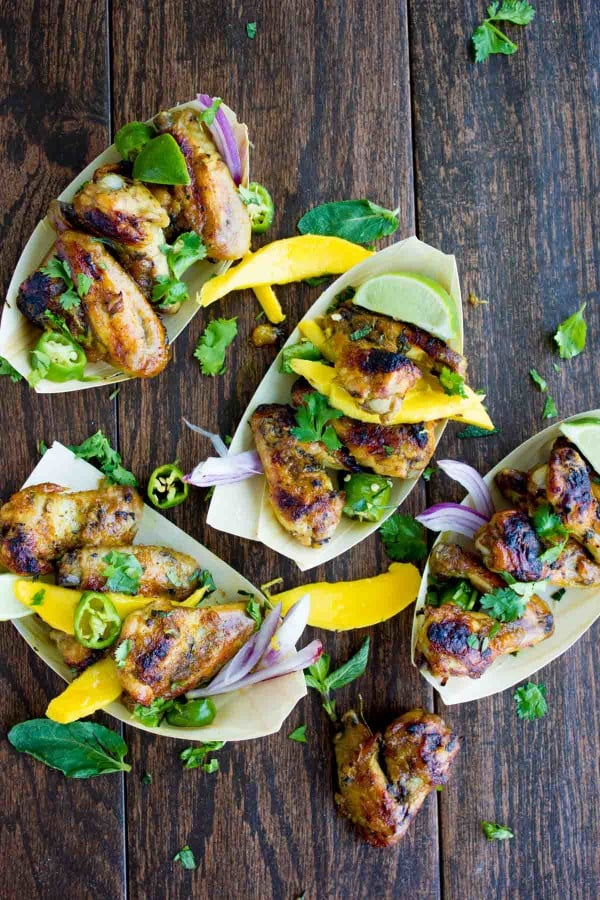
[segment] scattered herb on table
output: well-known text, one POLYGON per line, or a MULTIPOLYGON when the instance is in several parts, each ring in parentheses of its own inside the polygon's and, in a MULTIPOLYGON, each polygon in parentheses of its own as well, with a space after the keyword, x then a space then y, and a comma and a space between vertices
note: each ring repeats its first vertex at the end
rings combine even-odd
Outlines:
POLYGON ((487 437, 500 433, 500 429, 495 427, 491 430, 485 429, 475 425, 468 425, 456 435, 460 439, 469 439, 487 437))
POLYGON ((492 54, 513 55, 517 50, 519 46, 509 39, 494 23, 499 22, 506 22, 523 26, 529 24, 535 16, 535 10, 527 0, 497 0, 487 7, 488 17, 473 31, 472 40, 476 62, 483 62, 492 54))
POLYGON ((554 336, 554 340, 558 348, 559 355, 563 359, 570 359, 580 354, 585 349, 587 330, 587 325, 583 316, 586 306, 585 302, 577 312, 572 315, 560 324, 554 336))
POLYGON ((152 777, 151 773, 147 772, 145 772, 142 777, 141 780, 142 784, 147 785, 151 784, 152 782, 152 777))
POLYGON ((193 355, 200 363, 202 374, 212 376, 224 374, 226 370, 225 361, 225 351, 235 338, 238 332, 237 323, 237 316, 230 319, 217 318, 211 321, 199 338, 193 355))
POLYGON ((102 558, 106 565, 102 573, 103 577, 107 579, 104 589, 110 592, 122 593, 134 595, 139 589, 140 579, 144 571, 142 566, 134 555, 111 549, 108 554, 102 558))
POLYGON ((545 402, 542 414, 542 418, 544 419, 556 417, 558 415, 558 411, 555 403, 552 397, 548 395, 545 402))
POLYGON ((12 382, 17 382, 22 381, 23 377, 4 357, 0 357, 0 376, 8 376, 12 382))
POLYGON ((411 516, 398 513, 394 514, 384 522, 379 529, 379 533, 383 542, 386 553, 390 559, 401 562, 415 562, 421 560, 427 556, 427 545, 424 527, 411 516))
POLYGON ((301 234, 311 234, 338 237, 359 244, 370 244, 396 231, 399 226, 398 209, 391 211, 365 199, 325 203, 310 210, 299 220, 297 227, 301 234))
POLYGON ((537 372, 535 368, 531 368, 529 371, 529 375, 541 392, 547 392, 548 387, 547 383, 543 377, 537 372))
POLYGON ((224 741, 210 741, 212 742, 201 743, 187 748, 180 753, 180 758, 184 763, 184 769, 194 769, 200 767, 209 774, 216 772, 219 768, 219 763, 217 759, 207 760, 206 758, 209 754, 221 749, 224 745, 224 741))
POLYGON ((513 832, 506 826, 483 820, 481 824, 483 832, 488 841, 497 840, 505 840, 513 838, 514 836, 513 832))
POLYGON ((432 465, 428 465, 422 472, 422 477, 424 481, 429 482, 436 468, 436 467, 432 465))
POLYGON ((288 736, 290 740, 301 743, 307 743, 306 732, 306 727, 308 727, 304 724, 299 726, 291 732, 288 736))
POLYGON ((481 608, 492 617, 502 622, 508 623, 517 620, 523 615, 527 602, 526 598, 519 594, 510 587, 498 588, 493 592, 482 595, 480 599, 481 608))
POLYGON ((100 430, 79 445, 70 445, 69 448, 77 457, 97 464, 110 483, 126 485, 137 487, 137 481, 134 475, 123 467, 120 454, 112 448, 108 440, 100 430))
POLYGON ((333 723, 338 719, 335 708, 335 702, 331 697, 331 692, 351 683, 363 674, 367 665, 370 641, 367 637, 358 652, 339 668, 333 672, 330 672, 331 659, 329 655, 324 653, 316 663, 310 666, 305 675, 307 685, 318 691, 323 698, 323 707, 333 723))
POLYGON ((173 858, 173 861, 180 862, 183 868, 189 870, 196 870, 197 865, 194 854, 189 845, 186 845, 177 852, 173 858))
POLYGON ((8 732, 8 740, 16 750, 27 753, 48 766, 60 770, 66 777, 85 778, 113 772, 129 771, 132 767, 123 760, 128 751, 127 745, 117 733, 101 725, 91 722, 75 722, 68 724, 61 724, 48 719, 33 719, 16 725, 8 732))
POLYGON ((303 398, 304 404, 296 409, 295 415, 297 425, 289 430, 300 442, 322 442, 328 450, 335 451, 342 446, 332 426, 328 424, 331 420, 343 416, 340 411, 329 406, 327 398, 319 393, 305 394, 303 398))
POLYGON ((521 719, 534 720, 543 717, 547 712, 546 689, 545 685, 530 682, 517 688, 514 693, 514 698, 517 714, 521 719))
POLYGON ((253 39, 256 37, 257 29, 257 22, 247 22, 246 25, 246 32, 249 39, 253 39))

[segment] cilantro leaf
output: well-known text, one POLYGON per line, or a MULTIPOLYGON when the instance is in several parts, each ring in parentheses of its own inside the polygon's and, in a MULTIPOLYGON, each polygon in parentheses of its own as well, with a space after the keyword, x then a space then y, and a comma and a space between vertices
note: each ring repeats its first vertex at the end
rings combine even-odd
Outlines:
POLYGON ((69 445, 69 449, 73 452, 76 457, 95 463, 101 470, 109 482, 133 487, 137 487, 137 481, 134 475, 123 467, 120 454, 114 450, 101 429, 78 445, 69 445))
POLYGON ((235 338, 238 332, 237 323, 237 316, 230 319, 214 319, 207 326, 198 341, 193 355, 200 363, 202 374, 213 376, 226 372, 225 359, 225 351, 235 338))
POLYGON ((8 376, 12 382, 17 382, 21 381, 23 377, 5 358, 0 356, 0 376, 8 376))
POLYGON ((551 564, 557 561, 565 549, 569 537, 565 537, 563 541, 548 548, 541 554, 539 558, 542 563, 551 564))
POLYGON ((77 293, 80 298, 84 298, 89 291, 93 282, 92 278, 82 273, 77 273, 77 293))
POLYGON ((505 840, 513 838, 514 834, 508 827, 487 821, 482 821, 481 824, 483 832, 488 841, 495 840, 505 840))
POLYGON ((131 650, 132 644, 131 640, 128 638, 119 643, 115 649, 114 654, 115 661, 117 668, 124 668, 126 660, 131 650))
POLYGON ((439 375, 439 380, 446 394, 451 395, 457 395, 463 398, 467 398, 467 394, 465 388, 465 382, 463 377, 457 373, 444 366, 439 375))
POLYGON ((368 335, 373 329, 373 325, 368 324, 363 327, 349 334, 349 339, 354 342, 360 340, 368 335))
POLYGON ((487 9, 488 18, 475 30, 472 36, 472 41, 475 52, 475 62, 483 62, 490 54, 497 54, 512 55, 518 48, 493 22, 504 21, 523 26, 529 24, 535 16, 535 10, 527 0, 502 0, 501 4, 498 0, 489 5, 487 9))
POLYGON ((50 278, 62 279, 68 289, 73 287, 73 282, 70 267, 68 261, 59 259, 57 256, 53 256, 47 263, 45 266, 40 267, 40 272, 50 278))
POLYGON ((248 22, 246 25, 246 32, 249 39, 253 39, 256 37, 257 29, 257 22, 248 22))
POLYGON ((551 508, 549 504, 545 504, 538 507, 534 512, 532 518, 533 523, 536 533, 542 540, 549 541, 557 538, 561 539, 568 533, 560 518, 551 508))
POLYGON ((306 724, 299 726, 291 732, 288 736, 289 739, 300 743, 307 743, 306 732, 306 724))
MULTIPOLYGON (((432 476, 436 469, 436 467, 432 465, 428 465, 422 472, 421 475, 424 481, 429 482, 432 476)), ((392 455, 387 453, 387 448, 386 450, 386 455, 392 455)))
POLYGON ((488 437, 500 433, 500 429, 494 427, 494 428, 490 430, 481 428, 481 427, 473 425, 468 425, 457 434, 458 439, 470 439, 484 437, 488 437))
POLYGON ((36 350, 32 350, 30 354, 30 360, 32 368, 27 377, 27 381, 33 388, 48 374, 51 364, 51 360, 49 356, 42 351, 36 350))
POLYGON ((493 2, 487 9, 489 19, 493 21, 506 21, 520 25, 527 25, 532 21, 536 14, 535 10, 527 0, 502 0, 502 3, 498 2, 493 2))
POLYGON ((42 588, 35 593, 32 598, 30 604, 33 607, 42 605, 44 601, 45 595, 45 589, 42 588))
POLYGON ((201 570, 199 577, 199 583, 200 587, 205 587, 206 589, 205 595, 212 593, 217 589, 212 573, 208 570, 201 570))
POLYGON ((140 578, 144 571, 142 565, 133 554, 125 553, 112 549, 102 560, 107 564, 101 574, 106 579, 105 590, 110 592, 123 593, 134 595, 139 589, 140 578))
POLYGON ((555 403, 552 397, 549 394, 546 399, 542 413, 542 418, 544 419, 556 417, 558 415, 558 411, 555 403))
POLYGON ((318 361, 322 359, 322 355, 318 349, 309 341, 304 340, 296 344, 283 348, 281 354, 279 370, 283 373, 288 374, 295 374, 291 366, 292 359, 305 359, 318 361))
POLYGON ((521 617, 525 610, 527 602, 525 598, 516 593, 511 587, 499 588, 492 592, 482 595, 480 599, 481 608, 491 616, 496 619, 502 622, 510 622, 515 621, 521 617))
POLYGON ((543 717, 547 713, 546 690, 545 685, 529 682, 515 690, 514 697, 517 715, 522 719, 533 720, 543 717))
POLYGON ((580 354, 585 349, 587 330, 587 325, 583 317, 583 313, 586 307, 586 303, 584 303, 577 312, 572 315, 560 324, 554 336, 554 340, 557 345, 560 357, 563 359, 570 359, 580 354))
POLYGON ((177 852, 173 858, 173 861, 180 862, 183 868, 189 870, 196 870, 197 865, 194 854, 189 845, 186 845, 177 852))
POLYGON ((254 622, 254 630, 255 632, 259 630, 262 623, 262 607, 251 594, 246 606, 246 612, 250 618, 252 618, 254 622))
POLYGON ((148 706, 144 706, 140 704, 135 705, 132 712, 135 718, 144 724, 149 727, 158 727, 166 712, 173 707, 174 701, 158 697, 148 706))
POLYGON ((333 428, 328 423, 332 420, 342 416, 342 412, 329 406, 327 398, 321 394, 317 392, 303 395, 303 405, 297 408, 295 415, 297 425, 290 429, 291 434, 302 442, 322 442, 328 450, 335 451, 342 446, 333 428))
POLYGON ((189 769, 194 769, 200 767, 206 772, 210 774, 218 770, 219 766, 218 760, 214 759, 206 762, 207 755, 220 749, 224 746, 224 741, 212 741, 195 745, 187 748, 180 753, 180 758, 184 763, 184 768, 189 769))
POLYGON ((172 245, 166 244, 160 247, 162 252, 166 257, 170 273, 176 279, 180 279, 184 273, 192 264, 205 258, 207 251, 198 234, 194 232, 181 233, 172 245))
POLYGON ((546 392, 548 388, 547 383, 541 375, 532 367, 529 371, 529 375, 541 392, 546 392))
POLYGON ((309 667, 308 672, 304 674, 307 685, 318 691, 323 698, 323 707, 333 723, 338 719, 335 708, 335 702, 331 697, 331 692, 349 684, 363 674, 367 666, 370 643, 370 639, 367 637, 358 652, 334 672, 330 672, 330 657, 324 653, 317 662, 309 667))
POLYGON ((200 117, 201 121, 205 123, 208 126, 212 125, 214 121, 219 108, 223 102, 221 98, 215 96, 211 105, 205 110, 201 113, 200 117))
POLYGON ((414 562, 423 559, 427 554, 427 545, 424 527, 411 516, 398 513, 395 513, 380 526, 379 531, 386 553, 390 559, 402 562, 414 562))
POLYGON ((158 308, 165 308, 182 302, 189 297, 188 287, 185 283, 166 275, 158 275, 155 281, 152 292, 152 302, 161 301, 158 308))
POLYGON ((65 285, 65 291, 59 295, 59 303, 64 310, 68 311, 80 305, 81 300, 88 292, 93 282, 92 278, 82 273, 77 273, 77 283, 76 288, 73 279, 71 268, 67 260, 62 260, 55 256, 48 261, 48 263, 39 270, 48 277, 62 279, 65 285))

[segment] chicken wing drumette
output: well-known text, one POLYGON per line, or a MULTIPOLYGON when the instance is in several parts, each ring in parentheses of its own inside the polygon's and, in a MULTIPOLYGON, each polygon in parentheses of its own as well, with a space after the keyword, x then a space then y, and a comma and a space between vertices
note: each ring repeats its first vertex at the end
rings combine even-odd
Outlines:
POLYGON ((551 452, 548 465, 547 486, 548 499, 568 530, 585 548, 596 561, 600 563, 600 505, 594 495, 588 467, 582 456, 566 439, 561 437, 555 443, 551 452))

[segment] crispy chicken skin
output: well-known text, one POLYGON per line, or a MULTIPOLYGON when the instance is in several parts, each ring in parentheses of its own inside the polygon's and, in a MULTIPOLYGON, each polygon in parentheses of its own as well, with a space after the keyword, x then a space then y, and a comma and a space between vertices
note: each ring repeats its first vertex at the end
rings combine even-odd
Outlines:
POLYGON ((441 542, 435 545, 430 555, 429 562, 430 570, 433 575, 445 578, 466 578, 480 593, 490 593, 499 588, 505 587, 506 583, 501 576, 488 570, 476 555, 465 550, 457 544, 441 542))
MULTIPOLYGON (((364 423, 343 416, 332 420, 331 424, 356 468, 352 469, 348 466, 348 471, 360 471, 362 467, 371 469, 375 473, 388 477, 409 478, 419 474, 428 464, 435 450, 435 422, 392 426, 388 426, 364 423)), ((315 391, 305 379, 299 378, 292 387, 292 404, 297 407, 303 404, 305 395, 315 391)))
POLYGON ((150 300, 154 283, 158 275, 168 275, 167 259, 160 249, 165 243, 164 229, 170 225, 169 215, 145 185, 128 177, 123 164, 113 164, 99 167, 92 177, 74 197, 72 204, 55 201, 51 204, 49 214, 54 226, 59 233, 67 228, 79 229, 109 240, 121 263, 138 285, 144 296, 150 300))
POLYGON ((512 622, 502 623, 484 613, 464 610, 457 605, 447 603, 437 607, 425 605, 415 647, 415 660, 418 667, 426 663, 432 674, 445 684, 449 676, 464 676, 475 679, 480 677, 497 657, 539 644, 554 632, 554 619, 547 604, 535 594, 528 603, 522 617, 512 622), (473 648, 466 642, 471 635, 475 635, 480 643, 473 648), (480 649, 485 638, 485 650, 480 649))
POLYGON ((117 670, 123 689, 135 702, 148 706, 157 698, 170 699, 180 696, 213 676, 240 648, 253 633, 254 623, 246 614, 244 604, 236 603, 200 608, 179 607, 167 600, 158 600, 131 614, 124 620, 118 647, 127 639, 131 642, 123 667, 117 670))
POLYGON ((240 197, 228 167, 220 156, 209 132, 200 119, 198 111, 192 108, 180 108, 159 113, 154 120, 154 124, 159 132, 169 132, 178 144, 185 158, 191 181, 189 185, 175 186, 172 191, 175 203, 179 208, 176 226, 179 231, 194 231, 200 235, 206 245, 209 257, 216 260, 237 260, 250 251, 251 228, 248 212, 240 197))
POLYGON ((136 284, 100 242, 88 235, 74 231, 65 231, 59 237, 49 256, 55 255, 68 262, 75 283, 79 274, 93 279, 90 288, 77 307, 65 313, 60 304, 59 294, 65 289, 62 280, 50 278, 37 271, 20 286, 17 304, 22 313, 39 327, 44 327, 46 309, 64 318, 70 331, 86 350, 86 354, 91 361, 101 359, 109 362, 121 371, 134 377, 151 377, 162 371, 167 364, 169 356, 165 330, 159 318, 136 284))
POLYGON ((78 675, 103 656, 103 652, 85 647, 73 636, 57 630, 51 630, 49 634, 50 639, 55 643, 64 660, 65 664, 75 670, 78 675))
POLYGON ((399 717, 388 726, 382 739, 378 733, 374 735, 353 709, 343 716, 340 730, 335 738, 335 751, 340 791, 335 798, 340 814, 350 819, 363 839, 372 846, 387 847, 397 844, 405 834, 429 793, 437 786, 447 783, 450 767, 460 747, 458 739, 438 716, 417 708, 399 717), (378 758, 383 745, 383 764, 388 774, 383 769, 378 758))
POLYGON ((364 410, 381 415, 386 421, 400 409, 402 400, 407 393, 421 377, 421 372, 417 366, 403 354, 371 346, 364 341, 352 341, 348 338, 340 348, 335 363, 338 382, 359 404, 364 410))
POLYGON ((547 497, 566 528, 585 548, 596 561, 600 563, 600 506, 592 491, 592 485, 587 464, 573 445, 561 437, 554 443, 549 459, 547 481, 547 497))
POLYGON ((16 574, 37 575, 53 573, 55 560, 74 547, 103 544, 110 547, 131 542, 135 536, 142 517, 143 501, 136 490, 128 486, 113 485, 100 490, 80 492, 70 492, 62 486, 50 483, 44 483, 18 491, 0 508, 0 563, 16 574))
POLYGON ((277 404, 264 404, 257 408, 250 419, 256 446, 264 468, 269 496, 275 516, 284 529, 290 533, 303 545, 317 547, 329 539, 340 521, 346 493, 335 490, 329 476, 322 467, 320 445, 300 442, 289 431, 296 424, 293 411, 289 406, 277 404))
POLYGON ((180 601, 184 600, 192 594, 198 586, 201 575, 201 571, 193 557, 164 547, 148 545, 112 546, 100 546, 79 548, 66 553, 59 562, 57 574, 58 585, 83 590, 102 591, 106 589, 106 579, 103 574, 106 568, 104 558, 112 549, 134 556, 142 567, 143 571, 136 594, 144 596, 169 598, 180 601))

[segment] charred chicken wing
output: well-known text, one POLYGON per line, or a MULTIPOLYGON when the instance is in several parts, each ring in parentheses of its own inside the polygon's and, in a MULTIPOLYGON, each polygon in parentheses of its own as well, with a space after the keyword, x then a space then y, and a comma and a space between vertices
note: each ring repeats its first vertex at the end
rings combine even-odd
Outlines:
POLYGON ((157 698, 170 699, 180 696, 200 683, 209 680, 240 648, 254 631, 254 622, 246 614, 244 604, 237 603, 218 605, 202 608, 188 608, 174 605, 169 600, 157 600, 141 610, 131 613, 124 621, 118 646, 127 640, 129 649, 122 667, 117 670, 124 691, 137 703, 148 706, 157 698))
POLYGON ((250 219, 228 168, 219 153, 208 130, 201 120, 198 110, 188 107, 161 112, 154 118, 154 124, 159 132, 169 132, 178 144, 185 158, 190 178, 190 185, 174 186, 172 207, 176 212, 175 228, 180 231, 196 231, 206 245, 209 257, 216 260, 233 260, 241 258, 249 252, 251 232, 250 219))
POLYGON ((291 428, 296 424, 293 410, 288 406, 277 404, 266 404, 258 407, 251 417, 251 425, 257 450, 264 468, 269 496, 275 516, 283 527, 305 546, 319 546, 329 539, 340 521, 345 498, 344 492, 336 491, 330 478, 323 468, 321 445, 300 442, 291 433, 291 428))
POLYGON ((600 505, 593 494, 590 476, 587 465, 577 450, 566 439, 561 437, 555 442, 549 458, 547 482, 547 496, 566 528, 585 548, 596 561, 600 563, 600 505))
POLYGON ((13 572, 26 575, 50 574, 54 568, 54 562, 66 552, 76 547, 105 544, 110 547, 131 542, 135 536, 142 517, 143 502, 137 491, 131 487, 114 485, 101 490, 78 492, 70 492, 60 485, 46 483, 23 489, 15 494, 0 508, 0 563, 13 572))
POLYGON ((457 544, 441 542, 435 545, 429 559, 430 570, 433 575, 443 578, 466 578, 480 593, 490 593, 499 588, 505 587, 506 583, 502 577, 488 570, 476 555, 465 550, 457 544))
POLYGON ((79 548, 66 553, 58 564, 58 583, 63 586, 83 590, 102 591, 106 589, 106 577, 104 573, 107 567, 105 558, 112 549, 132 556, 141 564, 142 572, 136 594, 152 597, 164 597, 182 601, 191 595, 197 589, 201 576, 201 571, 193 558, 187 555, 164 547, 147 545, 135 545, 131 546, 99 546, 79 548))
POLYGON ((73 669, 80 675, 87 668, 102 657, 102 651, 91 649, 84 646, 73 636, 57 630, 51 630, 49 634, 50 639, 55 643, 66 665, 73 669))
POLYGON ((335 798, 340 814, 350 819, 363 839, 373 846, 384 847, 396 845, 405 834, 429 793, 436 787, 447 782, 450 767, 459 749, 459 740, 438 716, 417 708, 401 716, 389 725, 383 736, 373 734, 353 710, 343 715, 341 729, 334 741, 340 791, 335 798), (379 760, 382 743, 385 772, 379 760))

